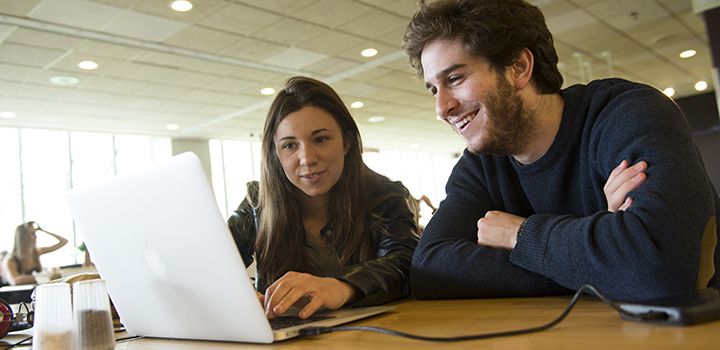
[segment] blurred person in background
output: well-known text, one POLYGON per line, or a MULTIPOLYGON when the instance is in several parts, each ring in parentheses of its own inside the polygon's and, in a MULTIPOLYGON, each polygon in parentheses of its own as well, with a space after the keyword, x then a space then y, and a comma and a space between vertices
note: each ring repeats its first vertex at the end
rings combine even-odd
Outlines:
POLYGON ((43 268, 39 258, 41 255, 55 251, 67 244, 68 240, 61 236, 44 230, 34 221, 30 221, 22 224, 16 227, 14 241, 14 246, 11 252, 2 259, 2 274, 4 281, 11 285, 33 284, 37 282, 32 272, 42 272, 43 268), (43 232, 55 238, 58 242, 53 245, 45 247, 36 247, 37 232, 43 232))

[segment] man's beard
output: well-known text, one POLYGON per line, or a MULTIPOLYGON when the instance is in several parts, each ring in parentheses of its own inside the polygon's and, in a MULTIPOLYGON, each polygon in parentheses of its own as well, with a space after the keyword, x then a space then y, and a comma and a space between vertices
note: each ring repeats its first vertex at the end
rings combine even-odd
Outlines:
POLYGON ((496 90, 488 92, 486 104, 490 120, 486 134, 481 141, 480 145, 472 148, 468 147, 469 151, 474 154, 509 155, 520 153, 528 142, 533 130, 534 121, 529 112, 525 107, 521 97, 503 74, 497 74, 496 90))

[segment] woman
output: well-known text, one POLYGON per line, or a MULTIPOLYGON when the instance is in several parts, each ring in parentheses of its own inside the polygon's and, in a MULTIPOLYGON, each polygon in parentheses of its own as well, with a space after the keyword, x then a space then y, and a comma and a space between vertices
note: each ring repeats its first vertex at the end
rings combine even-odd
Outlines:
POLYGON ((14 246, 10 254, 3 259, 3 277, 8 284, 13 285, 32 284, 36 282, 32 272, 41 272, 43 268, 39 259, 41 255, 55 251, 67 244, 68 240, 58 235, 42 230, 36 222, 30 221, 16 227, 14 241, 14 246), (36 235, 37 231, 44 232, 58 240, 58 243, 47 247, 36 247, 36 235))
POLYGON ((228 223, 246 265, 252 263, 254 254, 257 261, 256 289, 270 319, 294 306, 304 306, 299 315, 306 319, 320 307, 336 309, 345 305, 375 305, 408 296, 410 292, 408 275, 411 258, 418 241, 417 231, 412 212, 407 204, 408 190, 399 182, 393 182, 367 168, 362 159, 362 144, 358 128, 341 99, 328 85, 310 78, 296 77, 289 80, 283 90, 279 92, 268 113, 263 133, 261 179, 258 192, 249 187, 248 195, 228 223))

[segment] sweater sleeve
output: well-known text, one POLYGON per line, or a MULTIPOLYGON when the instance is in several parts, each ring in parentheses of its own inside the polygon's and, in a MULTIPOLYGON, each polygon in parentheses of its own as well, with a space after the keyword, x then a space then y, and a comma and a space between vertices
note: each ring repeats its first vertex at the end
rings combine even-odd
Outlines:
POLYGON ((717 194, 709 180, 685 119, 680 110, 672 101, 650 87, 622 92, 605 104, 590 128, 586 128, 582 143, 582 152, 588 155, 582 165, 589 179, 595 174, 596 179, 585 184, 600 192, 612 169, 625 159, 634 164, 639 161, 648 162, 647 179, 637 190, 628 194, 635 199, 630 209, 613 213, 606 211, 606 202, 592 203, 587 200, 581 204, 596 210, 579 216, 548 212, 531 215, 524 226, 523 233, 510 257, 511 262, 532 272, 546 276, 566 287, 576 289, 589 282, 615 300, 639 301, 688 292, 707 285, 708 275, 700 271, 702 261, 712 269, 717 231, 715 224, 717 194), (711 245, 705 254, 701 257, 702 244, 711 245))
POLYGON ((523 203, 527 201, 517 194, 512 198, 507 197, 517 192, 500 193, 499 188, 517 188, 512 173, 507 173, 505 177, 493 163, 482 164, 477 161, 477 157, 466 152, 455 167, 446 186, 447 195, 425 229, 412 261, 411 277, 413 294, 418 299, 468 298, 477 297, 547 295, 566 293, 570 292, 544 276, 515 265, 510 262, 510 250, 477 245, 477 222, 489 209, 500 209, 516 212, 522 208, 509 208, 502 203, 523 203), (487 179, 492 179, 500 183, 488 184, 487 179))

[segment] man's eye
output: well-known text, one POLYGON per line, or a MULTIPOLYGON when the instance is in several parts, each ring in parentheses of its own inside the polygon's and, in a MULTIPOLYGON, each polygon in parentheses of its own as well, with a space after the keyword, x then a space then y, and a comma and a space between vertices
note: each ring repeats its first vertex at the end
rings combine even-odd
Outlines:
POLYGON ((456 83, 458 81, 463 77, 459 76, 452 76, 454 77, 449 77, 448 80, 449 83, 452 84, 456 83))
POLYGON ((428 90, 434 97, 437 93, 437 88, 433 87, 431 88, 429 88, 428 90))

